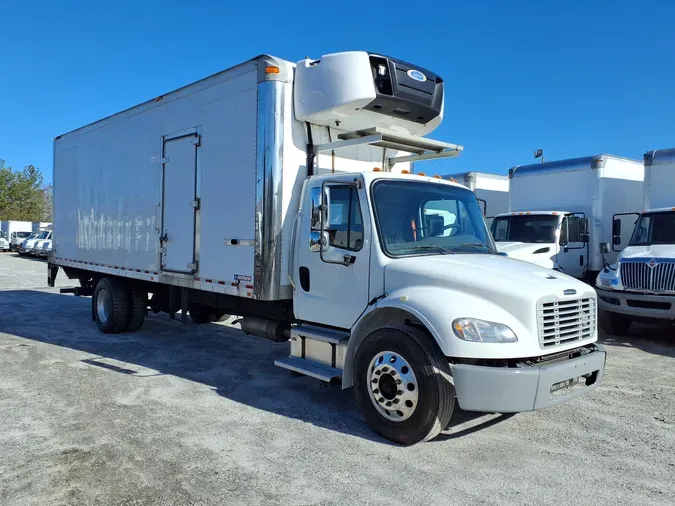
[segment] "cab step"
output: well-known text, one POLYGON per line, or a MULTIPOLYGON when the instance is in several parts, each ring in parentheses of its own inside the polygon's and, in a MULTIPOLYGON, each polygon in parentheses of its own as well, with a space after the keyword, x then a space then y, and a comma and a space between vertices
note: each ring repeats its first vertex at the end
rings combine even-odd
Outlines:
POLYGON ((291 371, 306 375, 326 382, 329 382, 342 376, 342 370, 326 365, 298 357, 290 356, 282 359, 275 360, 275 365, 291 371))

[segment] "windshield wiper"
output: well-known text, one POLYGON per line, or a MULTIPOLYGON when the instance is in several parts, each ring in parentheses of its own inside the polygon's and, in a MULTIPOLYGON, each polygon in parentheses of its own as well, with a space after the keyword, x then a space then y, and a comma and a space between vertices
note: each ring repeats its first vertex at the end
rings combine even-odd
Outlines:
POLYGON ((468 248, 472 247, 478 250, 480 250, 483 248, 490 252, 497 253, 497 252, 493 250, 489 247, 486 245, 482 243, 465 243, 463 244, 457 245, 456 248, 468 248))
POLYGON ((438 251, 438 250, 451 254, 456 254, 455 252, 449 249, 442 246, 436 245, 427 245, 429 244, 424 245, 414 246, 406 249, 415 250, 421 250, 426 251, 433 250, 438 251))

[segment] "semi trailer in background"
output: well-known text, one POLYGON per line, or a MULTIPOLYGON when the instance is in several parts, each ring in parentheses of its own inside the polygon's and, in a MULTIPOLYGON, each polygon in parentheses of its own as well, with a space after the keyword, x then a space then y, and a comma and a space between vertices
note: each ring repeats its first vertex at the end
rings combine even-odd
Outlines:
POLYGON ((675 148, 648 151, 644 156, 643 212, 633 214, 620 214, 614 217, 613 241, 603 244, 605 251, 620 250, 616 263, 609 265, 598 275, 596 283, 600 306, 604 311, 602 321, 606 331, 615 334, 626 334, 634 321, 670 325, 675 324, 675 148), (634 223, 634 227, 626 227, 625 217, 634 223), (629 241, 624 241, 626 228, 631 233, 629 241))
POLYGON ((480 204, 482 205, 484 214, 489 226, 491 224, 495 215, 508 212, 510 210, 509 203, 509 179, 508 175, 503 175, 479 172, 466 172, 443 176, 444 179, 448 179, 456 181, 472 190, 476 195, 480 204))
POLYGON ((433 437, 448 424, 456 402, 466 411, 523 412, 565 402, 598 386, 604 373, 605 353, 597 341, 596 295, 593 288, 565 275, 549 276, 549 270, 498 255, 475 194, 461 184, 411 173, 411 162, 459 155, 461 146, 424 137, 441 123, 445 99, 443 79, 431 71, 397 59, 367 52, 344 52, 293 63, 264 55, 54 139, 54 238, 48 278, 51 287, 60 268, 80 285, 71 292, 92 298, 92 318, 103 333, 133 332, 142 326, 148 308, 205 324, 233 314, 240 316, 243 332, 289 344, 289 355, 276 361, 277 366, 325 381, 340 381, 343 388, 354 387, 357 402, 369 426, 395 442, 410 444, 433 437), (563 313, 573 332, 559 322, 563 313))
MULTIPOLYGON (((593 282, 606 263, 616 261, 616 252, 603 252, 601 244, 611 241, 614 214, 639 212, 642 208, 643 164, 639 161, 604 154, 514 167, 510 169, 510 211, 495 217, 491 229, 498 249, 510 257, 523 260, 593 282)), ((630 231, 626 231, 624 241, 630 237, 630 231)))

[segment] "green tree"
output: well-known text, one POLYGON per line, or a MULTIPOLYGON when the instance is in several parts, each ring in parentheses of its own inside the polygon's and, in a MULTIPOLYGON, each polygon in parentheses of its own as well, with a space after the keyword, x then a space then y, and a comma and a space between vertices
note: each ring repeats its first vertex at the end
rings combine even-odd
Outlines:
POLYGON ((43 187, 43 176, 40 170, 32 165, 28 165, 21 171, 15 171, 2 160, 0 160, 0 220, 14 220, 41 221, 46 212, 46 202, 43 187))

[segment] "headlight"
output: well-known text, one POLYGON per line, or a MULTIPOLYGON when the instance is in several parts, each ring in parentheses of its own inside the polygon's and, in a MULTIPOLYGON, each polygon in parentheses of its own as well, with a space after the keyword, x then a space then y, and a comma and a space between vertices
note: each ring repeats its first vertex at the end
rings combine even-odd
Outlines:
POLYGON ((508 327, 501 324, 470 318, 460 318, 453 321, 452 328, 457 337, 463 340, 471 342, 504 343, 513 343, 518 341, 514 332, 508 327))

